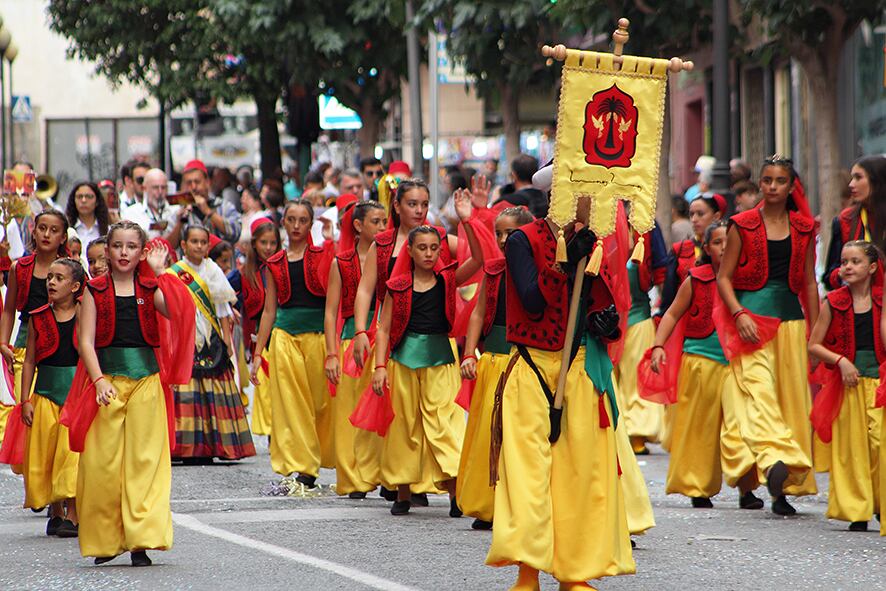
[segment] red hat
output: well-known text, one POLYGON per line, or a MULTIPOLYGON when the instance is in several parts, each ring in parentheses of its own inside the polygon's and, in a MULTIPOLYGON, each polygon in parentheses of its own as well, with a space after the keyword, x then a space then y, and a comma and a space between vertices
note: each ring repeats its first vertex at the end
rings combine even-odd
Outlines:
POLYGON ((412 172, 410 166, 404 161, 397 160, 391 163, 388 168, 388 174, 393 175, 400 173, 406 174, 408 176, 412 177, 412 172))
POLYGON ((726 198, 722 195, 717 193, 713 193, 712 197, 717 204, 719 212, 725 215, 727 207, 727 203, 726 198))
POLYGON ((100 181, 98 185, 101 189, 107 188, 111 188, 111 189, 115 188, 115 184, 112 180, 108 179, 103 179, 105 180, 100 181))
POLYGON ((205 174, 209 174, 206 167, 202 160, 197 159, 193 159, 188 162, 185 166, 183 173, 186 173, 192 170, 201 170, 205 174))
POLYGON ((264 216, 260 216, 253 220, 250 226, 250 232, 254 235, 259 227, 265 224, 272 224, 274 223, 272 219, 268 217, 264 216))
POLYGON ((211 250, 223 241, 219 238, 219 237, 211 233, 209 235, 209 249, 211 250))
POLYGON ((354 248, 356 239, 352 222, 355 205, 359 200, 354 194, 343 194, 338 197, 336 204, 340 218, 340 235, 336 250, 337 254, 354 248))

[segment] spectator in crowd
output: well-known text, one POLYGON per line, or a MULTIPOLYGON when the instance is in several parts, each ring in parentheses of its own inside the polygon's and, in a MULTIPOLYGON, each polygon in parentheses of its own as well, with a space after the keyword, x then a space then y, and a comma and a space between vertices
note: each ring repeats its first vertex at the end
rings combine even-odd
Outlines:
POLYGON ((122 187, 119 193, 119 198, 118 207, 121 212, 125 208, 126 204, 134 201, 134 192, 132 176, 132 166, 137 162, 134 160, 129 160, 121 166, 119 175, 121 186, 122 187))
MULTIPOLYGON (((261 217, 273 218, 273 216, 268 212, 262 198, 254 187, 244 187, 240 196, 240 200, 242 212, 241 221, 241 231, 238 243, 238 247, 242 252, 246 252, 252 236, 251 231, 251 227, 254 221, 261 217)), ((279 192, 275 189, 269 189, 266 191, 262 191, 266 196, 271 193, 279 196, 279 192)))
POLYGON ((182 180, 183 189, 193 195, 195 203, 186 207, 189 225, 205 225, 211 233, 229 242, 234 242, 239 238, 240 230, 239 214, 234 206, 215 195, 210 194, 210 187, 208 174, 205 164, 201 161, 196 159, 187 163, 184 170, 182 180))
POLYGON ((283 186, 283 189, 286 199, 291 200, 298 199, 301 195, 300 177, 301 177, 299 168, 297 163, 292 163, 289 169, 286 182, 283 186))
POLYGON ((412 178, 412 171, 409 165, 404 161, 398 160, 390 163, 387 173, 394 177, 398 180, 402 180, 408 178, 412 178))
POLYGON ((341 169, 334 166, 329 166, 323 174, 323 178, 325 186, 323 190, 324 194, 328 197, 337 197, 340 191, 341 169))
POLYGON ((126 209, 132 206, 136 203, 142 203, 144 196, 144 179, 145 175, 151 167, 148 163, 141 161, 134 161, 131 166, 131 194, 127 188, 127 194, 125 200, 121 200, 121 217, 126 218, 126 209))
POLYGON ((377 183, 385 173, 384 168, 380 160, 374 157, 367 157, 360 160, 359 166, 364 185, 363 198, 368 199, 377 200, 378 192, 377 183))
POLYGON ((315 170, 313 171, 309 171, 305 176, 304 184, 302 192, 302 196, 305 197, 310 193, 317 191, 322 191, 325 187, 322 174, 321 172, 315 170))
POLYGON ((699 195, 704 193, 710 190, 712 178, 712 172, 715 162, 715 158, 707 155, 698 156, 694 170, 697 175, 697 182, 691 186, 685 191, 684 196, 685 200, 690 203, 699 195))
POLYGON ((168 180, 166 175, 162 170, 154 168, 147 171, 144 178, 144 193, 145 197, 141 203, 137 203, 127 209, 124 219, 128 219, 137 223, 147 232, 149 239, 161 237, 173 244, 179 244, 183 227, 187 220, 187 212, 181 206, 170 204, 167 197, 168 189, 168 180))
POLYGON ((87 245, 106 234, 110 224, 108 207, 99 187, 92 182, 82 181, 75 184, 68 196, 65 213, 70 227, 74 230, 82 245, 87 245))
POLYGON ((494 158, 489 158, 484 162, 483 169, 483 173, 490 182, 493 188, 494 188, 500 184, 499 171, 499 160, 494 158))
POLYGON ((735 196, 734 205, 735 203, 735 213, 738 213, 749 210, 756 206, 761 198, 758 186, 747 180, 736 183, 731 189, 735 196))
POLYGON ((97 184, 105 200, 109 213, 109 223, 112 224, 120 220, 119 199, 114 181, 108 179, 104 179, 97 184))
POLYGON ((213 169, 211 176, 211 192, 213 195, 220 196, 223 200, 232 204, 238 209, 240 205, 240 196, 234 186, 234 178, 230 170, 225 167, 217 167, 213 169))
POLYGON ((730 170, 731 182, 730 186, 733 186, 740 182, 744 181, 749 182, 751 179, 752 171, 749 165, 743 160, 737 158, 730 161, 730 170))
POLYGON ((342 195, 347 194, 352 194, 362 198, 364 190, 362 178, 360 172, 355 169, 351 168, 345 170, 342 174, 340 185, 340 191, 342 195))
POLYGON ((511 163, 511 170, 510 174, 514 189, 513 193, 502 196, 496 204, 500 207, 526 206, 535 218, 541 218, 547 215, 549 202, 546 194, 532 185, 532 177, 539 168, 539 163, 536 158, 527 154, 519 154, 511 163))
POLYGON ((455 192, 468 189, 468 182, 464 175, 458 167, 448 167, 448 172, 444 180, 443 187, 443 194, 449 197, 440 211, 443 223, 449 233, 456 231, 460 220, 455 210, 455 192))
POLYGON ((671 226, 671 242, 677 243, 693 239, 694 235, 691 223, 689 219, 689 205, 681 194, 672 195, 671 226))
POLYGON ((253 168, 249 165, 240 165, 236 170, 236 174, 235 174, 237 182, 240 188, 248 186, 252 186, 255 184, 253 168))

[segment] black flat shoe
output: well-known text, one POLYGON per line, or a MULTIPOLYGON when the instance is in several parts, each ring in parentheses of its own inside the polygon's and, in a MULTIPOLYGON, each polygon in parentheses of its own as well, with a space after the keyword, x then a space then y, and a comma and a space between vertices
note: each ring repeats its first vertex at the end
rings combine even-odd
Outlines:
POLYGON ((755 495, 754 495, 752 491, 748 491, 739 498, 739 506, 741 509, 754 510, 758 510, 764 508, 764 501, 755 495))
POLYGON ((785 496, 781 494, 772 504, 771 509, 774 514, 785 516, 792 516, 796 514, 796 510, 793 506, 789 504, 785 496))
POLYGON ((428 497, 426 493, 417 493, 411 495, 411 501, 412 505, 419 507, 429 507, 429 502, 428 497))
POLYGON ((31 508, 31 511, 36 514, 42 513, 46 508, 45 505, 44 507, 36 508, 31 508))
POLYGON ((347 495, 351 499, 365 499, 367 493, 365 492, 352 492, 347 495))
POLYGON ((381 485, 379 495, 386 500, 392 502, 397 500, 397 491, 395 490, 388 489, 381 485))
POLYGON ((74 538, 78 537, 78 525, 67 519, 64 519, 58 527, 56 531, 56 536, 60 538, 74 538))
POLYGON ((455 498, 450 499, 450 507, 449 516, 453 518, 459 518, 463 516, 463 513, 458 506, 456 497, 455 498))
POLYGON ((59 516, 49 517, 46 528, 46 536, 55 536, 57 533, 59 528, 64 520, 59 516))
POLYGON ((493 522, 479 519, 475 519, 471 526, 474 530, 491 530, 493 526, 493 522))
POLYGON ((691 503, 693 508, 705 508, 703 509, 713 508, 713 503, 709 498, 705 497, 691 497, 691 503))
POLYGON ((784 496, 783 491, 784 484, 788 477, 789 473, 787 466, 781 461, 777 461, 770 469, 767 474, 767 487, 769 492, 772 497, 776 498, 784 496))
POLYGON ((392 515, 404 515, 408 514, 411 507, 411 501, 404 501, 396 500, 391 507, 390 511, 392 515))
POLYGON ((857 522, 852 522, 849 526, 848 530, 854 532, 868 532, 868 521, 859 521, 857 522))
POLYGON ((311 489, 316 487, 316 477, 305 474, 300 474, 294 479, 298 482, 302 484, 307 488, 311 489))
POLYGON ((103 557, 95 557, 94 560, 94 564, 98 566, 104 564, 113 560, 118 556, 116 554, 115 556, 103 557))
POLYGON ((633 549, 636 548, 636 544, 635 540, 631 539, 630 541, 632 550, 633 549))
POLYGON ((146 553, 146 551, 135 551, 131 553, 131 563, 133 567, 142 567, 151 566, 152 562, 146 553))

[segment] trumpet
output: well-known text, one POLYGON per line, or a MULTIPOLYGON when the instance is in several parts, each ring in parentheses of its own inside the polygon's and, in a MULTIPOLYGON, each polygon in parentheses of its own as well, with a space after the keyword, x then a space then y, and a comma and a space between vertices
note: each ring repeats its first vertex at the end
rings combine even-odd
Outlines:
POLYGON ((56 180, 53 176, 46 174, 37 176, 36 181, 36 188, 34 196, 41 201, 46 201, 55 198, 58 193, 58 184, 56 180))

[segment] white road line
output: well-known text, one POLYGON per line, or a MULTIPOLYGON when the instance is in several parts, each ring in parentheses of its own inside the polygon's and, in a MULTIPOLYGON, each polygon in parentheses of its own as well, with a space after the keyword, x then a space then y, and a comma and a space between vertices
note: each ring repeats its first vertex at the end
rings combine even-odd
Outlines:
POLYGON ((243 536, 204 524, 199 520, 189 515, 173 513, 173 521, 176 525, 248 548, 261 551, 282 558, 290 560, 352 580, 368 587, 382 591, 419 591, 415 588, 409 587, 359 570, 285 548, 243 536))

